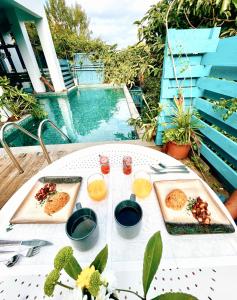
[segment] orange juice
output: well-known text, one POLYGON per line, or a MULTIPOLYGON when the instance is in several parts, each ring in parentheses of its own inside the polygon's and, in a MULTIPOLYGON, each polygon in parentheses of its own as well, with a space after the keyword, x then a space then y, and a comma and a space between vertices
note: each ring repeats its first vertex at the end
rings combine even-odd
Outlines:
POLYGON ((102 200, 106 197, 107 191, 106 184, 104 180, 102 179, 97 179, 95 180, 94 180, 88 184, 87 188, 89 196, 94 200, 98 201, 102 200))
POLYGON ((142 178, 136 178, 133 182, 132 189, 135 195, 140 198, 144 198, 148 196, 150 193, 152 189, 152 185, 150 181, 148 179, 142 178))

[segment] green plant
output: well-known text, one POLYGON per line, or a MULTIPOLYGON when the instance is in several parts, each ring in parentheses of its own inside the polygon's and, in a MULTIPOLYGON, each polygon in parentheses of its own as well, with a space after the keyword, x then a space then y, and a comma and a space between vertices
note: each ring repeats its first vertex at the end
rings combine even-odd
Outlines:
POLYGON ((174 116, 172 117, 170 125, 173 127, 165 130, 163 136, 163 143, 174 142, 179 145, 186 145, 188 144, 198 148, 200 144, 200 134, 198 131, 201 127, 197 121, 193 119, 194 112, 191 107, 185 108, 183 99, 182 94, 179 94, 178 100, 176 97, 174 98, 175 104, 174 116))
POLYGON ((0 107, 4 109, 5 108, 12 113, 15 118, 18 119, 24 115, 25 114, 30 114, 35 117, 38 118, 43 118, 47 115, 43 109, 37 101, 34 96, 25 92, 21 89, 17 88, 16 86, 14 87, 10 85, 10 81, 5 75, 4 77, 0 77, 0 85, 3 89, 3 93, 0 97, 0 107))
POLYGON ((129 125, 133 125, 136 129, 140 129, 143 133, 142 139, 147 141, 151 141, 155 136, 156 134, 158 118, 161 111, 161 107, 159 103, 156 101, 152 101, 152 100, 148 103, 145 97, 143 97, 143 98, 145 105, 142 109, 140 117, 136 118, 130 118, 128 121, 129 125))
POLYGON ((226 99, 222 98, 218 101, 213 101, 213 109, 217 111, 221 111, 222 109, 227 110, 222 116, 224 121, 226 121, 232 114, 237 112, 237 98, 226 99))
MULTIPOLYGON (((54 260, 54 269, 50 272, 45 281, 44 287, 44 291, 47 296, 52 296, 56 285, 59 285, 65 288, 74 289, 70 286, 63 284, 60 280, 61 271, 64 269, 70 277, 76 280, 76 285, 82 293, 78 299, 82 299, 82 295, 87 295, 87 300, 98 299, 102 300, 107 299, 119 299, 119 298, 116 292, 124 292, 132 294, 143 300, 148 300, 148 294, 151 284, 158 269, 162 255, 162 251, 163 247, 160 232, 156 232, 149 240, 146 246, 143 263, 143 273, 142 277, 143 287, 143 295, 139 295, 136 291, 121 289, 115 287, 111 290, 109 287, 110 283, 103 277, 102 273, 105 269, 108 257, 108 248, 106 245, 96 257, 89 267, 82 269, 73 256, 73 251, 71 247, 65 247, 59 251, 54 260)), ((197 300, 197 298, 191 295, 184 293, 179 293, 172 292, 159 295, 150 300, 197 300)))

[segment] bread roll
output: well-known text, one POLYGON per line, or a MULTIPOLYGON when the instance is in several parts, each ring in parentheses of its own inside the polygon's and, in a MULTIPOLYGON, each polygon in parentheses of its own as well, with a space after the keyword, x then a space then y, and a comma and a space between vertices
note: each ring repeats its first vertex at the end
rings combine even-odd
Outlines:
POLYGON ((174 189, 168 194, 165 200, 166 206, 174 210, 181 210, 185 205, 187 201, 187 197, 185 193, 182 190, 178 189, 174 189))

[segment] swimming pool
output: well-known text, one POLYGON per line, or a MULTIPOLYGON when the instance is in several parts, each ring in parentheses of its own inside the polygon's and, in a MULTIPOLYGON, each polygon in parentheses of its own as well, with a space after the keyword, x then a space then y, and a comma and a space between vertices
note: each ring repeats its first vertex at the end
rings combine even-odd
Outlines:
MULTIPOLYGON (((73 143, 125 140, 138 139, 133 127, 128 125, 127 121, 130 117, 128 105, 122 88, 86 88, 79 88, 71 93, 67 96, 40 98, 40 102, 48 113, 48 118, 52 121, 70 138, 73 143)), ((54 129, 46 125, 43 132, 43 139, 46 144, 55 144, 68 143, 54 129)), ((37 142, 18 132, 12 135, 7 138, 7 142, 12 146, 19 146, 36 145, 37 142)), ((31 132, 36 133, 39 123, 37 120, 31 120, 23 126, 31 132)))

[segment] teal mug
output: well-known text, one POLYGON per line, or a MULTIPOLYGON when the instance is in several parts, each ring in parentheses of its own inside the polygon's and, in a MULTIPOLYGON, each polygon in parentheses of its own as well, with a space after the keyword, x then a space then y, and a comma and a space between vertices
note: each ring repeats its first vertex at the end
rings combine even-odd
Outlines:
POLYGON ((82 251, 88 250, 94 246, 98 239, 99 232, 97 222, 97 215, 92 209, 88 208, 82 208, 81 204, 77 202, 76 206, 77 210, 70 216, 66 224, 66 233, 69 238, 74 246, 76 248, 82 251))
POLYGON ((141 228, 142 218, 143 214, 141 206, 136 202, 136 197, 133 193, 128 200, 125 200, 119 203, 116 207, 114 213, 115 220, 116 222, 116 226, 118 231, 121 236, 127 239, 133 238, 138 235, 139 232, 141 228))

